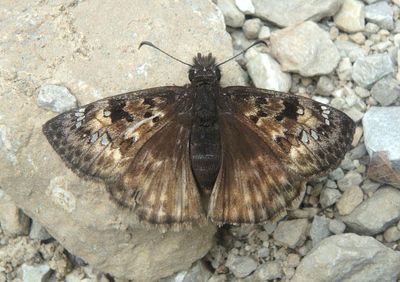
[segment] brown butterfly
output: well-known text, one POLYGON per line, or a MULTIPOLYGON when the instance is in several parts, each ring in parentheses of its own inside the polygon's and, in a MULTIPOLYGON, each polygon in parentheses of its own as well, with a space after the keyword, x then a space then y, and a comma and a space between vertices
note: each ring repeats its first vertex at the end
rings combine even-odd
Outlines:
MULTIPOLYGON (((219 66, 227 61, 217 64, 213 55, 203 56, 199 52, 189 70, 190 84, 183 86, 167 86, 135 91, 103 99, 61 114, 50 120, 43 127, 43 132, 54 149, 72 170, 80 174, 104 180, 112 199, 122 206, 133 209, 141 220, 160 225, 175 226, 197 224, 208 219, 217 224, 263 223, 278 218, 289 208, 297 207, 303 196, 306 182, 337 166, 350 146, 355 126, 353 121, 341 111, 309 99, 276 91, 240 86, 222 88, 219 84, 221 76, 219 66)), ((149 42, 141 43, 165 52, 149 42)))

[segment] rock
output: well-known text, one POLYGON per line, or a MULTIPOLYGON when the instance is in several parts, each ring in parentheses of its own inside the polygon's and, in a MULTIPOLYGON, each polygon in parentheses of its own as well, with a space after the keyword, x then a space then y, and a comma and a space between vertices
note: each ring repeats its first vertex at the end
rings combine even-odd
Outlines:
MULTIPOLYGON (((104 2, 97 0, 75 2, 71 5, 51 4, 30 0, 21 4, 2 2, 0 38, 14 38, 17 33, 19 40, 7 40, 7 56, 1 60, 1 71, 15 69, 19 70, 6 81, 1 74, 0 114, 0 186, 26 214, 38 222, 73 255, 80 257, 94 268, 118 278, 145 281, 156 280, 189 268, 193 262, 203 257, 211 247, 216 228, 210 224, 176 232, 172 230, 166 232, 139 223, 135 214, 114 204, 110 199, 104 184, 83 179, 71 172, 52 149, 43 135, 41 126, 56 114, 37 106, 36 100, 32 98, 38 86, 50 83, 63 83, 82 105, 122 92, 166 85, 183 85, 188 82, 187 67, 172 60, 153 49, 144 47, 137 51, 137 47, 142 40, 150 40, 169 53, 188 61, 199 51, 212 53, 220 60, 232 56, 231 37, 226 33, 223 16, 211 1, 201 2, 190 1, 186 2, 155 2, 151 5, 142 1, 130 1, 104 2), (132 21, 132 11, 140 11, 132 21), (188 44, 176 44, 180 42, 192 42, 188 44)), ((238 65, 232 62, 223 66, 222 85, 244 85, 244 78, 238 65)))
POLYGON ((334 42, 334 43, 338 50, 341 57, 344 58, 350 58, 350 62, 354 62, 359 58, 366 56, 366 52, 358 45, 354 43, 349 41, 338 40, 334 42))
POLYGON ((312 76, 331 73, 334 70, 338 63, 340 58, 339 52, 329 37, 328 33, 320 28, 314 22, 308 21, 298 25, 289 27, 272 33, 270 38, 271 40, 271 52, 276 59, 278 60, 282 67, 283 71, 295 72, 300 74, 303 76, 312 76))
POLYGON ((254 6, 252 2, 252 0, 235 0, 235 3, 238 9, 243 13, 247 15, 248 14, 254 14, 255 10, 254 6))
POLYGON ((387 75, 394 73, 394 65, 391 58, 389 54, 374 54, 368 56, 357 59, 353 66, 353 70, 352 77, 354 81, 363 87, 368 88, 374 83, 382 78, 387 75))
POLYGON ((277 226, 277 223, 275 222, 267 222, 267 223, 263 225, 264 230, 266 231, 268 235, 271 235, 275 230, 277 226))
POLYGON ((236 278, 243 278, 247 276, 256 270, 257 266, 257 263, 253 258, 247 257, 238 256, 231 253, 230 255, 229 253, 226 263, 226 265, 236 278))
POLYGON ((36 220, 32 220, 32 223, 30 228, 29 237, 34 240, 41 240, 39 241, 47 240, 53 237, 48 233, 46 229, 41 226, 36 220))
POLYGON ((212 275, 212 274, 201 261, 197 261, 199 262, 194 263, 190 269, 188 270, 182 271, 169 277, 161 279, 159 282, 171 282, 175 281, 186 282, 192 282, 196 281, 201 282, 205 282, 209 281, 209 280, 212 275))
POLYGON ((230 34, 232 39, 232 44, 235 50, 237 50, 237 53, 246 48, 250 46, 251 42, 247 39, 242 31, 236 30, 230 34))
POLYGON ((366 149, 371 157, 378 152, 387 152, 389 160, 396 164, 400 159, 400 148, 398 145, 398 140, 400 140, 400 129, 398 125, 400 124, 400 107, 371 107, 366 113, 363 119, 364 137, 366 149))
POLYGON ((280 66, 269 54, 260 53, 252 58, 248 60, 247 65, 248 72, 253 82, 256 87, 261 88, 279 91, 288 92, 291 86, 291 76, 286 73, 281 71, 280 66))
POLYGON ((370 5, 365 6, 365 17, 367 21, 377 24, 379 26, 384 29, 391 30, 394 28, 393 15, 393 10, 390 5, 386 2, 385 1, 381 1, 370 5))
POLYGON ((393 226, 389 228, 384 232, 383 236, 386 242, 392 242, 400 240, 400 230, 397 226, 393 226))
POLYGON ((356 123, 360 121, 363 118, 364 114, 363 112, 353 107, 354 108, 346 109, 343 111, 356 123))
POLYGON ((257 253, 258 257, 263 258, 267 258, 270 254, 270 252, 268 248, 266 247, 262 247, 258 249, 257 253))
POLYGON ((270 37, 271 33, 270 28, 267 26, 262 26, 258 35, 258 39, 263 40, 268 39, 270 37))
POLYGON ((360 185, 362 183, 363 179, 361 174, 355 171, 349 171, 344 177, 338 181, 338 187, 341 191, 345 191, 348 189, 349 189, 354 186, 360 185))
POLYGON ((336 206, 340 215, 347 215, 351 213, 363 200, 363 193, 360 187, 358 186, 351 186, 350 188, 346 189, 339 200, 336 204, 336 206))
POLYGON ((268 281, 276 279, 281 279, 283 276, 282 266, 280 262, 276 261, 267 261, 258 268, 254 274, 249 277, 249 281, 268 281))
POLYGON ((250 39, 254 39, 258 38, 258 35, 261 28, 263 24, 262 23, 260 19, 256 18, 252 19, 250 19, 245 21, 242 28, 246 38, 250 39))
POLYGON ((331 232, 337 235, 337 234, 341 234, 345 231, 346 227, 346 225, 340 220, 334 219, 329 221, 329 225, 328 227, 331 232))
POLYGON ((221 10, 224 16, 225 21, 225 25, 237 28, 238 27, 242 27, 244 23, 245 19, 245 17, 243 13, 236 7, 234 1, 232 0, 218 0, 217 3, 218 8, 221 10))
POLYGON ((342 58, 339 63, 339 64, 336 69, 336 72, 339 78, 339 80, 343 81, 347 81, 351 80, 352 76, 352 64, 350 58, 342 58))
POLYGON ((321 76, 318 80, 318 81, 316 89, 316 93, 325 96, 331 96, 334 90, 335 90, 335 86, 331 79, 329 77, 325 76, 321 76))
POLYGON ((329 225, 329 220, 324 216, 315 216, 311 225, 310 234, 310 238, 311 236, 313 246, 315 246, 324 239, 330 235, 330 232, 328 227, 329 225))
POLYGON ((338 13, 334 17, 334 21, 337 27, 342 30, 346 32, 355 32, 362 31, 365 26, 365 18, 364 5, 361 1, 355 0, 344 0, 341 8, 338 13))
POLYGON ((390 105, 400 98, 400 86, 398 81, 390 76, 387 76, 377 81, 371 89, 371 94, 374 99, 379 102, 382 106, 386 106, 390 105))
POLYGON ((306 239, 306 235, 308 228, 308 219, 297 219, 295 220, 281 221, 278 225, 273 234, 273 237, 277 244, 280 245, 286 246, 292 249, 302 245, 306 239))
POLYGON ((373 238, 365 236, 359 236, 355 234, 349 233, 348 234, 334 235, 324 240, 308 254, 301 261, 291 282, 322 281, 396 281, 400 271, 400 253, 392 250, 388 248, 373 238))
POLYGON ((43 282, 48 281, 49 278, 51 274, 51 270, 49 266, 50 265, 45 264, 35 265, 31 265, 23 264, 22 267, 22 271, 23 281, 26 282, 43 282))
POLYGON ((381 185, 380 183, 374 182, 369 179, 366 179, 363 183, 361 187, 364 192, 364 193, 371 194, 375 192, 381 185))
POLYGON ((320 202, 322 207, 325 208, 331 206, 336 203, 336 202, 341 196, 341 194, 339 190, 335 189, 326 188, 321 191, 319 202, 320 202))
POLYGON ((0 219, 1 229, 7 234, 11 236, 17 236, 26 235, 29 233, 30 219, 17 207, 12 199, 6 194, 5 194, 3 190, 0 190, 0 219))
POLYGON ((341 179, 345 176, 344 172, 342 168, 339 167, 337 168, 331 172, 330 172, 329 176, 331 179, 336 181, 341 179))
POLYGON ((334 0, 313 0, 309 1, 301 0, 252 0, 255 8, 255 15, 260 18, 271 22, 281 27, 285 27, 298 24, 308 20, 312 20, 316 22, 323 18, 332 16, 340 9, 340 1, 334 0))
POLYGON ((39 106, 57 113, 61 113, 71 109, 77 106, 77 102, 75 98, 66 87, 57 85, 51 85, 47 84, 41 86, 37 92, 37 102, 39 106))
POLYGON ((400 220, 400 192, 398 189, 388 188, 381 188, 369 198, 362 203, 350 214, 341 218, 346 225, 354 231, 361 234, 370 235, 374 235, 383 231, 391 225, 400 220))
POLYGON ((292 253, 287 256, 287 266, 289 267, 293 267, 293 268, 298 266, 300 262, 300 256, 297 254, 292 253))

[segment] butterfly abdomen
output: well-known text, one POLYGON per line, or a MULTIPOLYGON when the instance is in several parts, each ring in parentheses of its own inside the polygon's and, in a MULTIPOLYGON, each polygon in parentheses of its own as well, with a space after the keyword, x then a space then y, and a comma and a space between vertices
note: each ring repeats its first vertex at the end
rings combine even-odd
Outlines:
POLYGON ((195 97, 193 113, 193 121, 190 138, 190 157, 192 170, 199 187, 203 192, 207 192, 213 187, 220 168, 220 133, 218 121, 218 116, 215 95, 218 94, 218 85, 207 84, 193 87, 194 89, 195 97))

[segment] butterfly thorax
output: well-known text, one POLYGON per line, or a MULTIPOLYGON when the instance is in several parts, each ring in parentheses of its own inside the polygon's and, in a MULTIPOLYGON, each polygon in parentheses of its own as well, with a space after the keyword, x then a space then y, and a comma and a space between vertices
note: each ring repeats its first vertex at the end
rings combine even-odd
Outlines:
POLYGON ((219 94, 220 86, 219 87, 220 73, 218 68, 215 64, 215 58, 210 55, 202 57, 199 53, 194 59, 194 64, 189 73, 189 78, 191 82, 192 92, 194 96, 193 115, 193 120, 190 139, 190 154, 192 170, 196 180, 202 192, 208 194, 211 190, 214 184, 220 168, 220 137, 216 99, 219 94))

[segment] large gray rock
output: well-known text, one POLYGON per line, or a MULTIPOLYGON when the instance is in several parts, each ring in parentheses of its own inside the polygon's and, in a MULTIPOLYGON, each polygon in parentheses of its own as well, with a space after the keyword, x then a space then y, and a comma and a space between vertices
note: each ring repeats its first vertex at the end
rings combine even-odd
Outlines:
POLYGON ((392 250, 371 237, 363 236, 349 233, 345 234, 332 236, 324 240, 308 254, 304 257, 297 268, 296 272, 291 281, 294 282, 316 282, 329 281, 333 282, 346 281, 350 282, 363 281, 369 282, 380 281, 396 281, 400 272, 400 253, 392 250))
POLYGON ((218 0, 217 3, 218 7, 222 12, 224 16, 226 25, 233 27, 241 27, 244 23, 245 19, 245 15, 237 8, 233 0, 218 0))
POLYGON ((307 219, 297 219, 293 220, 281 221, 278 225, 273 234, 273 238, 278 245, 286 246, 292 249, 302 245, 306 238, 309 224, 307 219))
POLYGON ((392 8, 388 3, 384 1, 382 1, 369 5, 365 7, 365 15, 366 19, 370 22, 375 23, 383 29, 392 30, 394 26, 393 16, 393 12, 394 13, 392 8))
POLYGON ((328 33, 320 28, 318 25, 311 21, 307 21, 298 25, 290 27, 271 33, 271 52, 281 65, 283 71, 295 72, 305 76, 312 76, 331 73, 339 63, 340 55, 336 47, 331 40, 328 33))
POLYGON ((312 20, 317 22, 324 17, 329 17, 335 14, 340 9, 341 2, 337 0, 252 0, 255 8, 255 15, 262 19, 272 22, 279 26, 284 27, 301 23, 307 20, 312 20))
POLYGON ((364 57, 361 57, 356 60, 354 64, 353 69, 352 77, 354 81, 363 87, 370 87, 374 83, 385 76, 389 74, 394 73, 394 65, 392 60, 389 54, 375 54, 364 57))
POLYGON ((395 162, 400 162, 400 148, 399 144, 400 136, 400 107, 371 107, 366 113, 363 119, 364 137, 366 149, 371 157, 376 153, 381 152, 386 152, 390 161, 395 162))
MULTIPOLYGON (((211 51, 221 60, 232 55, 231 41, 226 32, 222 14, 212 2, 191 1, 181 2, 171 1, 155 2, 150 6, 147 2, 120 0, 106 3, 98 0, 81 2, 69 1, 62 5, 57 1, 50 4, 30 0, 22 2, 7 2, 2 4, 2 27, 0 31, 0 38, 11 38, 7 43, 7 56, 1 58, 0 73, 0 181, 2 188, 26 214, 33 218, 74 255, 81 257, 94 268, 118 277, 143 281, 152 281, 189 267, 196 260, 205 255, 211 246, 215 227, 207 225, 180 232, 169 231, 165 233, 138 223, 135 215, 111 202, 103 184, 82 179, 70 171, 51 148, 42 133, 41 126, 55 114, 39 107, 34 96, 38 88, 44 84, 54 84, 66 86, 82 105, 117 93, 163 85, 182 85, 188 82, 186 66, 173 61, 154 49, 146 48, 136 51, 141 40, 150 40, 167 51, 189 63, 197 51, 207 52, 211 51), (19 40, 13 39, 16 33, 19 40), (178 17, 180 24, 175 24, 178 17)), ((234 63, 224 65, 222 85, 243 84, 240 68, 234 63)))
POLYGON ((291 78, 290 74, 283 72, 280 67, 279 63, 274 60, 269 54, 260 53, 255 56, 249 59, 246 65, 250 76, 256 87, 261 88, 279 91, 286 92, 290 91, 291 83, 291 78))
POLYGON ((398 99, 400 99, 400 86, 398 81, 389 75, 383 78, 374 84, 374 85, 371 89, 371 93, 372 97, 376 100, 383 106, 388 106, 393 103, 398 99))
POLYGON ((398 189, 390 188, 381 188, 369 198, 363 202, 348 215, 341 218, 350 229, 357 233, 365 235, 374 235, 383 231, 388 227, 400 220, 400 192, 398 189))

